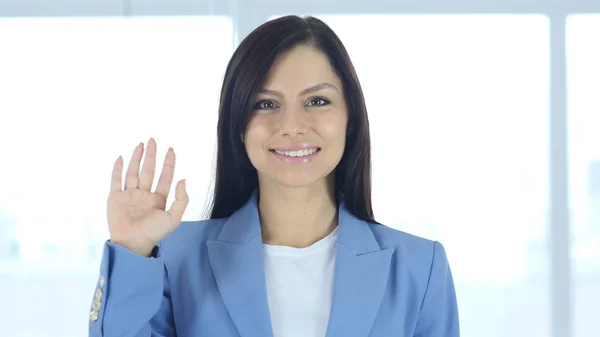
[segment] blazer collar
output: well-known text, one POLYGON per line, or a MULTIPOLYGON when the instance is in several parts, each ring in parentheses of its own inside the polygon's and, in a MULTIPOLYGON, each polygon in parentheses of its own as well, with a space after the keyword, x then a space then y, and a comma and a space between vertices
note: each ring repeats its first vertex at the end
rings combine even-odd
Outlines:
POLYGON ((226 221, 217 239, 217 241, 241 244, 245 244, 257 236, 261 235, 261 229, 258 208, 258 192, 255 190, 251 195, 248 201, 239 209, 232 214, 226 221))
MULTIPOLYGON (((229 217, 218 237, 218 241, 240 244, 245 244, 257 236, 262 234, 258 209, 258 193, 256 189, 251 195, 247 203, 229 217)), ((338 208, 338 223, 339 229, 337 241, 342 244, 354 254, 358 255, 378 251, 382 249, 376 240, 368 224, 364 221, 357 218, 347 210, 343 201, 338 208)))

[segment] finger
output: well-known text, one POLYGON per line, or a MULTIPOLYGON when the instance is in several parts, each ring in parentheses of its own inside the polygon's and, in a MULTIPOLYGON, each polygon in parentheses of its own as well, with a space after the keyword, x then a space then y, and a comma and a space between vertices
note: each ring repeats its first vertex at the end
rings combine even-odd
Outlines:
POLYGON ((122 178, 123 164, 123 160, 122 156, 119 156, 115 162, 113 168, 111 180, 111 192, 118 192, 122 190, 122 178))
POLYGON ((163 165, 163 169, 156 189, 156 193, 167 197, 169 193, 171 187, 174 174, 175 162, 175 155, 173 149, 169 148, 165 157, 165 160, 163 165))
POLYGON ((125 189, 136 189, 138 186, 138 178, 140 162, 143 152, 144 143, 140 143, 135 149, 132 155, 126 175, 125 185, 125 189))
POLYGON ((185 180, 182 180, 177 183, 175 193, 175 199, 172 204, 168 212, 170 214, 172 222, 174 226, 178 226, 181 222, 181 221, 189 200, 186 190, 185 180))
POLYGON ((139 189, 147 191, 150 191, 154 177, 156 157, 156 143, 152 137, 148 142, 147 149, 144 157, 144 161, 139 181, 139 189))

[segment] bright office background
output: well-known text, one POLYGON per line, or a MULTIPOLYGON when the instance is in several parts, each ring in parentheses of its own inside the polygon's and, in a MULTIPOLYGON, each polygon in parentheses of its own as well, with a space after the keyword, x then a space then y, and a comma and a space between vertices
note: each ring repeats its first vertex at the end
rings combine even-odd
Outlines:
POLYGON ((370 115, 373 147, 373 195, 376 218, 389 226, 442 242, 447 249, 458 292, 462 337, 599 337, 600 305, 600 2, 593 0, 498 1, 490 0, 357 1, 275 0, 82 0, 76 1, 0 0, 0 337, 74 337, 87 335, 88 313, 97 279, 102 246, 108 235, 104 212, 111 167, 119 153, 128 159, 135 144, 155 136, 162 155, 170 145, 179 153, 176 179, 187 177, 191 202, 184 219, 200 218, 210 186, 219 90, 227 61, 241 38, 264 21, 283 14, 315 14, 331 25, 347 46, 363 86, 370 115))

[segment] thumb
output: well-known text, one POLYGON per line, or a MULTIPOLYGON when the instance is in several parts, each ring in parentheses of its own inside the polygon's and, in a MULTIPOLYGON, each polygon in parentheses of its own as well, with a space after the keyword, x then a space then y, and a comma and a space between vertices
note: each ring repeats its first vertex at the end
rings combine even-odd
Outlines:
POLYGON ((186 188, 185 179, 179 181, 176 186, 175 193, 175 199, 172 204, 168 212, 170 214, 173 225, 176 227, 180 224, 185 210, 189 201, 188 194, 187 196, 186 188))

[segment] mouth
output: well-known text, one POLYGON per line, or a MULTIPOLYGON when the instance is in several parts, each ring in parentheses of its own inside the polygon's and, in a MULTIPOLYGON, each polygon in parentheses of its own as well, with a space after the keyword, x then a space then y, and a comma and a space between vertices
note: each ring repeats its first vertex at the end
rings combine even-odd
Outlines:
POLYGON ((316 148, 308 148, 297 150, 290 151, 284 150, 274 149, 270 149, 269 151, 276 154, 293 158, 298 157, 306 157, 316 153, 320 151, 322 149, 318 147, 314 147, 316 148))
POLYGON ((303 163, 307 163, 311 161, 321 152, 321 148, 317 147, 312 148, 307 148, 295 150, 290 150, 272 149, 268 150, 277 157, 277 158, 285 163, 294 164, 303 163))

